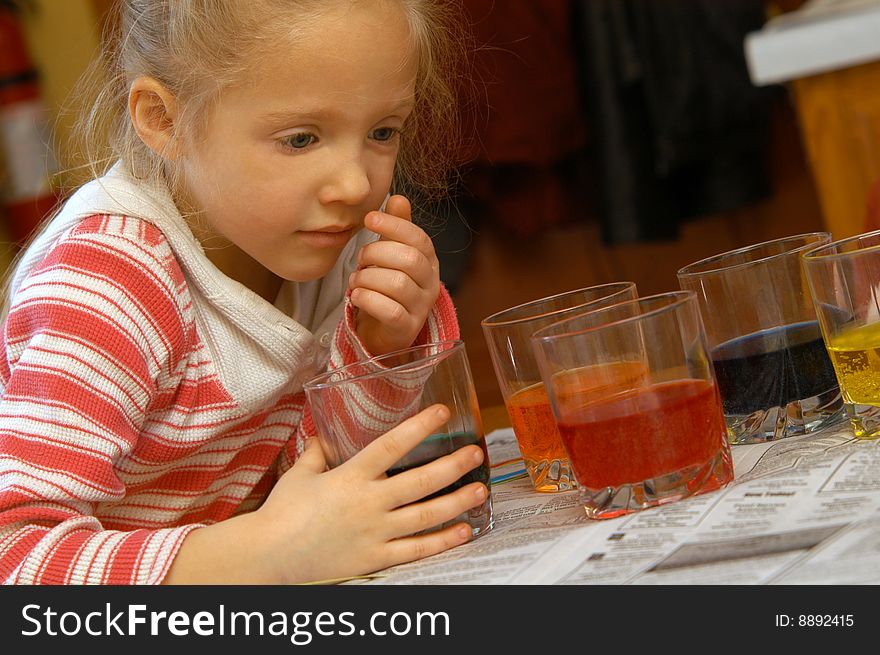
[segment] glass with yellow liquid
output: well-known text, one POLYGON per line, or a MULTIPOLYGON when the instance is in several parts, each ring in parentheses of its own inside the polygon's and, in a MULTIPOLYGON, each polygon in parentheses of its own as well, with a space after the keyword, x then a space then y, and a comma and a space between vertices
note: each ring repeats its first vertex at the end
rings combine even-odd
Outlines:
POLYGON ((857 438, 875 438, 880 436, 880 230, 840 240, 808 251, 803 256, 803 263, 822 332, 841 390, 845 409, 857 438))
MULTIPOLYGON (((828 341, 828 350, 840 384, 845 401, 855 406, 861 405, 869 408, 880 407, 880 323, 845 329, 828 341)), ((880 430, 864 425, 864 419, 857 416, 853 423, 857 437, 867 437, 880 436, 880 430)))

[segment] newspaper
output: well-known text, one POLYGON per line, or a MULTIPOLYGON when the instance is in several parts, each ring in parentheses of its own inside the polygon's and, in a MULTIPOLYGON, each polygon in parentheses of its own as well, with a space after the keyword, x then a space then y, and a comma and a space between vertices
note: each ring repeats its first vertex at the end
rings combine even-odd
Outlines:
POLYGON ((471 542, 419 562, 394 567, 352 582, 367 584, 603 584, 626 585, 665 584, 880 584, 880 440, 855 440, 846 421, 817 433, 764 444, 733 446, 736 480, 721 490, 609 520, 587 520, 575 491, 551 494, 535 493, 524 473, 512 430, 495 430, 488 438, 492 469, 495 522, 493 529, 471 542))

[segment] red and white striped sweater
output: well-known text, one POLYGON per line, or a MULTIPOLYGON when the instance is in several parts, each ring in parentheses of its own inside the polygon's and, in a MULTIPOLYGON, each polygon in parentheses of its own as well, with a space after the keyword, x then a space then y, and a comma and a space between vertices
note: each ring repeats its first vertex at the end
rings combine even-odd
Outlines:
MULTIPOLYGON (((288 469, 313 429, 301 384, 327 366, 334 368, 369 356, 353 331, 354 308, 342 299, 358 250, 371 236, 363 232, 344 250, 334 270, 319 282, 285 284, 274 307, 214 268, 174 207, 165 187, 134 182, 118 169, 79 190, 27 252, 12 279, 10 311, 3 326, 0 375, 0 580, 22 584, 133 584, 161 582, 183 538, 194 529, 258 507, 279 475, 288 469)), ((444 290, 418 341, 429 342, 459 337, 451 301, 444 290)))

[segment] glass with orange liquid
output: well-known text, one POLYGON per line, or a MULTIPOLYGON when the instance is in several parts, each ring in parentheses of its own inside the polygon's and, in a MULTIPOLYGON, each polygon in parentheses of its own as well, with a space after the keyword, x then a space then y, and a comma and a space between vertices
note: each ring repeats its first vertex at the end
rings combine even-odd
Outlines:
MULTIPOLYGON (((528 302, 493 314, 481 322, 498 382, 527 471, 535 490, 543 492, 566 491, 577 487, 571 472, 568 457, 563 447, 555 421, 529 339, 535 331, 572 315, 637 297, 636 285, 631 282, 620 282, 578 289, 528 302)), ((587 374, 578 381, 586 389, 595 384, 606 384, 608 379, 593 380, 587 374)), ((623 367, 619 372, 625 376, 628 371, 623 367)))
POLYGON ((687 291, 660 294, 582 313, 534 332, 531 340, 555 418, 578 485, 579 496, 589 518, 608 518, 724 487, 733 477, 733 467, 722 408, 695 293, 687 291), (592 382, 587 388, 583 383, 585 377, 592 382))

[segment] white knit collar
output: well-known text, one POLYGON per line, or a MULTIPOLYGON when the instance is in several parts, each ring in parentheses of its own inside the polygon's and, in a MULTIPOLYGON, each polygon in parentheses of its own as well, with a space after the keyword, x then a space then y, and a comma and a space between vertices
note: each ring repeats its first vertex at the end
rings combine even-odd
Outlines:
MULTIPOLYGON (((308 330, 248 288, 224 274, 210 261, 177 208, 166 185, 161 182, 152 182, 133 179, 118 162, 105 175, 86 184, 78 189, 30 246, 17 267, 11 288, 12 295, 16 292, 32 268, 40 262, 59 237, 87 216, 98 214, 121 215, 143 219, 157 226, 167 239, 190 285, 197 287, 198 292, 230 314, 232 318, 249 332, 269 330, 286 343, 293 337, 298 341, 312 335, 308 330)), ((251 334, 262 341, 268 335, 251 334)))

